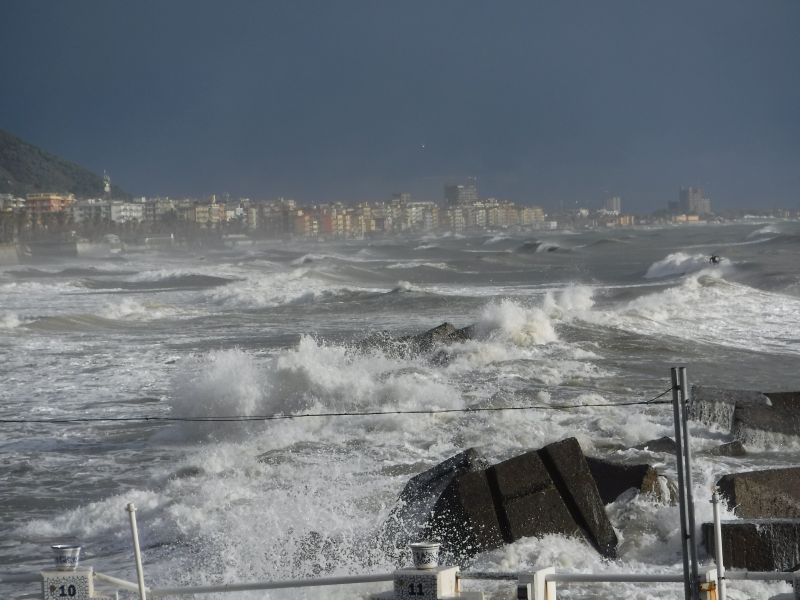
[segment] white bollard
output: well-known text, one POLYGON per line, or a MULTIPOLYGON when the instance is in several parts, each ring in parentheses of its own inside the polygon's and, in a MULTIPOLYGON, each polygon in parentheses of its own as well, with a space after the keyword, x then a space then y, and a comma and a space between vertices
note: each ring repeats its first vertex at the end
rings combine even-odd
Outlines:
POLYGON ((89 600, 94 597, 93 578, 93 572, 91 568, 76 568, 72 570, 51 570, 42 572, 43 600, 89 600))
POLYGON ((419 542, 411 545, 412 557, 414 565, 412 568, 400 569, 394 572, 393 583, 393 591, 370 595, 371 600, 438 600, 449 599, 472 600, 484 600, 483 592, 461 592, 458 579, 459 567, 439 566, 438 561, 439 544, 435 542, 419 542))
POLYGON ((553 581, 546 581, 547 576, 555 573, 555 567, 549 567, 532 573, 523 573, 519 575, 518 584, 518 595, 521 587, 525 591, 531 589, 533 594, 531 600, 556 600, 556 583, 553 581), (526 587, 530 584, 530 588, 526 587))

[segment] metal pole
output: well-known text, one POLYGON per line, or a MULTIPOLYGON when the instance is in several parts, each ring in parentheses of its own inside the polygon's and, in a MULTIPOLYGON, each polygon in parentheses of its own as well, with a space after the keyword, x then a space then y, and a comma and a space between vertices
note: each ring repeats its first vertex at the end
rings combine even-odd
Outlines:
POLYGON ((684 470, 684 478, 686 493, 686 509, 688 520, 688 541, 690 554, 691 576, 691 599, 699 600, 699 575, 695 517, 692 484, 692 469, 691 438, 688 423, 689 401, 690 394, 685 367, 679 367, 680 392, 682 400, 683 449, 683 455, 685 463, 684 470))
POLYGON ((138 585, 140 600, 146 600, 146 595, 141 556, 136 519, 135 513, 136 509, 133 503, 128 503, 126 509, 130 515, 130 520, 134 549, 136 566, 138 581, 138 585))
POLYGON ((719 496, 716 490, 712 493, 714 535, 715 556, 717 571, 717 584, 718 600, 726 600, 726 584, 725 571, 723 561, 723 552, 722 543, 721 524, 719 510, 719 496))
POLYGON ((684 594, 685 600, 691 600, 690 568, 687 533, 686 502, 685 486, 683 469, 684 469, 682 434, 681 402, 679 391, 678 369, 674 366, 671 370, 673 412, 676 448, 678 487, 678 497, 680 513, 680 521, 681 551, 683 564, 684 582, 684 594))

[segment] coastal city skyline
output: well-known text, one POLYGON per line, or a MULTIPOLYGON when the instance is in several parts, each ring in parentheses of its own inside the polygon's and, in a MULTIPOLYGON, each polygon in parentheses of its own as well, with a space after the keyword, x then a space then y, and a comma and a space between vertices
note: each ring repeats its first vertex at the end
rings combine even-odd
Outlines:
POLYGON ((107 170, 122 188, 143 196, 197 197, 228 192, 234 197, 293 197, 304 203, 376 199, 400 190, 424 200, 437 200, 444 185, 475 175, 492 196, 552 208, 622 197, 634 213, 660 210, 684 185, 704 188, 724 207, 797 207, 799 193, 800 73, 800 6, 793 2, 737 5, 719 1, 656 7, 617 1, 596 5, 460 2, 383 4, 349 1, 334 4, 282 3, 141 2, 134 6, 120 2, 49 3, 9 1, 0 24, 0 66, 6 92, 0 98, 0 127, 98 173, 107 170))

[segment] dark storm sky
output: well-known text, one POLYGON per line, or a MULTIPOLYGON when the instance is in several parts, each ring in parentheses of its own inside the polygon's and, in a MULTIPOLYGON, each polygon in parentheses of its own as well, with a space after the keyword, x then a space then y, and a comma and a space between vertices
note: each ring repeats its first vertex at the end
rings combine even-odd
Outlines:
POLYGON ((387 198, 394 191, 410 191, 419 199, 440 199, 444 182, 477 175, 481 194, 540 204, 597 206, 608 195, 622 195, 625 209, 644 212, 665 206, 683 185, 703 186, 717 208, 744 206, 797 206, 800 201, 800 1, 599 2, 337 1, 56 1, 4 0, 0 8, 0 128, 98 172, 109 170, 116 184, 138 195, 202 195, 226 192, 258 198, 289 196, 303 202, 387 198))

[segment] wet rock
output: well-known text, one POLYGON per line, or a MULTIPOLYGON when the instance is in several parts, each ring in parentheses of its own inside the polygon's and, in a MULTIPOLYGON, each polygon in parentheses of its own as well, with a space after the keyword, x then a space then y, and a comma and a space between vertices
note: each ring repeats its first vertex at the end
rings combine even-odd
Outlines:
POLYGON ((664 453, 675 454, 677 447, 676 443, 672 438, 666 436, 645 442, 632 448, 639 450, 644 450, 652 452, 660 452, 664 453))
POLYGON ((605 505, 612 503, 624 492, 630 489, 634 489, 639 493, 648 495, 658 502, 669 503, 676 503, 677 491, 674 484, 658 474, 655 468, 647 464, 638 464, 628 465, 590 457, 586 458, 591 474, 597 485, 600 496, 605 505))
POLYGON ((703 386, 693 386, 689 411, 689 416, 708 425, 718 425, 729 431, 734 438, 744 443, 759 443, 776 435, 792 437, 800 437, 800 392, 772 392, 764 393, 756 391, 726 389, 703 386))
POLYGON ((456 476, 485 470, 490 464, 475 448, 470 448, 411 478, 400 494, 397 504, 390 514, 384 526, 383 537, 404 552, 408 543, 419 540, 414 539, 426 525, 432 509, 444 490, 456 476))
POLYGON ((482 551, 497 548, 503 545, 505 539, 501 530, 492 490, 485 470, 458 476, 449 484, 435 504, 424 530, 426 539, 438 539, 442 544, 443 555, 459 561, 472 556, 482 551))
MULTIPOLYGON (((781 571, 792 570, 800 561, 800 519, 753 519, 755 520, 726 521, 721 524, 723 559, 726 568, 738 568, 756 571, 781 571)), ((715 555, 713 523, 703 523, 702 530, 704 544, 710 555, 715 555)))
POLYGON ((604 556, 613 557, 616 553, 617 538, 605 512, 604 506, 586 460, 576 439, 570 438, 504 461, 485 470, 456 476, 440 495, 423 530, 426 536, 442 541, 444 553, 459 561, 526 536, 540 536, 552 533, 581 535, 604 556))
POLYGON ((467 341, 472 337, 474 330, 471 326, 460 329, 457 328, 448 321, 421 334, 414 336, 401 337, 398 341, 407 345, 412 352, 420 353, 429 352, 437 346, 467 341))
POLYGON ((205 470, 201 467, 197 466, 187 466, 179 469, 173 474, 170 477, 170 479, 185 479, 199 477, 205 474, 205 470))
MULTIPOLYGON (((449 322, 446 322, 420 334, 407 336, 393 337, 387 332, 376 332, 354 345, 362 352, 375 347, 400 356, 410 356, 432 352, 438 348, 452 344, 469 340, 474 337, 475 329, 472 325, 459 329, 449 322)), ((447 353, 440 350, 433 358, 435 362, 446 363, 449 357, 447 353)))
POLYGON ((498 512, 504 540, 510 543, 522 537, 541 535, 552 533, 567 533, 580 536, 580 529, 572 517, 539 453, 532 451, 499 463, 488 470, 488 475, 496 494, 497 505, 501 508, 498 512))
POLYGON ((731 509, 735 508, 736 514, 741 517, 749 518, 789 517, 800 518, 800 467, 755 471, 725 475, 717 483, 721 495, 731 509))
POLYGON ((595 482, 579 444, 575 438, 568 438, 561 441, 547 445, 539 451, 540 455, 572 515, 576 522, 584 531, 588 540, 605 557, 616 557, 617 538, 606 513, 595 482))
POLYGON ((764 394, 770 402, 770 406, 754 405, 737 406, 734 412, 734 419, 732 434, 741 441, 757 441, 774 434, 796 437, 800 436, 800 392, 769 392, 764 394))
POLYGON ((721 456, 738 457, 745 456, 747 453, 742 443, 738 440, 734 440, 734 441, 723 444, 709 451, 709 454, 717 456, 721 456))

